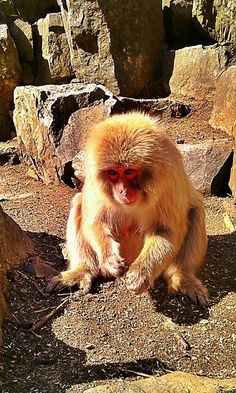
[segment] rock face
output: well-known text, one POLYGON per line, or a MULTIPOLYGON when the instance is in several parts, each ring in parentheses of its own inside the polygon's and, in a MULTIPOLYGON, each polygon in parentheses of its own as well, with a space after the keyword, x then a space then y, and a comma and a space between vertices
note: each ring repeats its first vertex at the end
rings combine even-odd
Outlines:
POLYGON ((217 88, 215 94, 213 111, 210 120, 210 125, 215 128, 219 128, 225 131, 236 138, 236 66, 230 66, 218 79, 217 84, 217 88))
POLYGON ((63 82, 71 80, 73 75, 72 73, 70 61, 70 52, 65 32, 63 25, 61 13, 52 13, 54 14, 49 14, 43 19, 41 19, 37 22, 35 30, 37 61, 37 71, 36 84, 45 84, 63 82))
MULTIPOLYGON (((127 382, 112 382, 108 385, 97 386, 97 387, 86 390, 85 393, 178 393, 182 392, 195 393, 207 393, 234 392, 236 385, 236 378, 225 380, 213 379, 197 376, 182 372, 174 372, 163 376, 148 378, 139 381, 127 382)), ((67 390, 67 393, 77 393, 76 387, 67 390)))
POLYGON ((32 23, 36 22, 40 18, 45 17, 47 13, 60 11, 56 0, 32 0, 28 1, 24 0, 4 0, 1 2, 4 11, 7 16, 13 17, 17 15, 23 20, 32 23))
MULTIPOLYGON (((222 168, 224 164, 229 157, 232 152, 233 148, 233 140, 229 138, 228 139, 214 140, 206 141, 202 143, 191 145, 187 144, 179 145, 178 146, 183 156, 183 160, 186 171, 190 179, 196 188, 203 193, 209 195, 211 194, 213 181, 222 168)), ((225 184, 224 183, 221 188, 225 188, 225 184)), ((228 179, 225 179, 226 185, 228 179)))
POLYGON ((216 46, 218 45, 204 47, 201 45, 192 47, 188 47, 174 51, 167 52, 166 57, 164 60, 164 86, 167 93, 170 93, 175 96, 185 96, 197 99, 208 99, 212 98, 216 88, 217 80, 221 73, 225 70, 228 63, 231 49, 228 45, 216 46))
POLYGON ((148 96, 155 90, 160 90, 161 64, 164 45, 164 35, 161 5, 159 1, 153 0, 122 0, 118 2, 106 0, 96 0, 92 2, 88 0, 59 0, 71 54, 72 66, 79 81, 89 83, 94 82, 103 84, 115 94, 130 96, 148 96))
POLYGON ((166 38, 168 45, 170 49, 178 49, 187 46, 191 46, 199 44, 201 42, 200 39, 199 34, 193 20, 192 16, 192 12, 193 0, 163 0, 162 3, 163 11, 164 23, 166 34, 166 38))
POLYGON ((9 21, 8 24, 11 34, 17 48, 18 53, 22 68, 22 83, 27 84, 33 83, 34 79, 34 54, 33 35, 32 26, 27 22, 18 18, 13 21, 9 21))
POLYGON ((62 167, 65 167, 67 163, 71 162, 79 151, 80 151, 86 139, 87 132, 92 125, 97 123, 104 119, 109 113, 109 106, 112 105, 112 100, 106 104, 102 101, 96 104, 92 107, 84 108, 79 109, 71 115, 67 125, 64 129, 63 134, 61 138, 60 145, 56 149, 57 154, 61 161, 62 167))
MULTIPOLYGON (((215 128, 219 128, 225 131, 236 139, 236 66, 232 66, 219 77, 217 84, 217 87, 215 95, 213 111, 210 120, 210 125, 215 128)), ((234 158, 232 170, 231 169, 230 186, 233 194, 236 198, 236 159, 234 153, 234 158)), ((234 149, 236 149, 236 145, 234 149)))
POLYGON ((8 25, 10 26, 11 35, 14 40, 15 43, 18 51, 19 58, 21 62, 31 63, 32 62, 34 58, 33 39, 32 27, 31 27, 30 23, 24 21, 18 18, 8 25))
MULTIPOLYGON (((175 115, 173 111, 174 102, 169 99, 149 100, 137 100, 124 98, 118 99, 102 86, 93 84, 87 85, 76 83, 58 86, 52 85, 37 87, 18 87, 15 91, 15 103, 14 120, 22 154, 26 156, 33 167, 37 177, 41 179, 47 184, 61 180, 71 185, 70 178, 74 175, 80 182, 84 180, 84 158, 83 148, 87 133, 91 126, 113 113, 126 112, 132 110, 140 110, 155 115, 159 114, 165 116, 168 111, 171 117, 175 115)), ((223 139, 207 141, 203 143, 190 145, 186 144, 179 144, 187 173, 197 189, 206 194, 210 194, 212 190, 212 185, 215 178, 221 170, 232 152, 233 146, 232 137, 223 139)), ((227 176, 225 176, 225 183, 221 179, 217 185, 219 192, 227 186, 228 182, 227 176)), ((189 108, 178 102, 178 109, 186 110, 189 108)))
POLYGON ((28 237, 14 221, 4 212, 0 206, 0 270, 0 345, 2 341, 1 326, 3 316, 6 306, 4 295, 6 291, 7 287, 6 277, 6 273, 11 267, 16 266, 23 262, 29 255, 33 253, 33 248, 30 240, 28 237))
POLYGON ((20 152, 18 144, 17 138, 15 138, 6 142, 0 142, 0 166, 7 164, 14 165, 16 165, 20 163, 20 152))
POLYGON ((22 153, 26 156, 33 167, 38 177, 47 184, 58 181, 64 173, 65 166, 81 148, 80 143, 80 138, 86 131, 93 121, 100 120, 111 113, 111 109, 116 102, 111 93, 102 86, 93 84, 87 85, 76 83, 72 83, 68 85, 50 85, 39 87, 27 86, 29 87, 17 87, 15 91, 15 102, 14 121, 22 153), (74 125, 71 119, 71 115, 78 120, 74 125))
POLYGON ((220 43, 225 42, 232 42, 236 49, 236 4, 234 0, 223 1, 215 0, 208 1, 204 0, 193 0, 193 17, 196 23, 196 25, 202 35, 220 43))
POLYGON ((32 62, 34 58, 33 47, 33 39, 32 28, 29 22, 24 22, 24 21, 18 18, 13 21, 13 22, 9 24, 10 28, 11 35, 14 40, 15 43, 18 51, 19 59, 22 62, 30 63, 32 62))
POLYGON ((0 141, 4 141, 10 138, 11 134, 14 130, 13 125, 10 114, 10 112, 13 108, 13 93, 14 89, 19 83, 21 79, 21 67, 18 59, 18 55, 16 47, 13 40, 10 35, 8 27, 5 23, 0 26, 0 141))

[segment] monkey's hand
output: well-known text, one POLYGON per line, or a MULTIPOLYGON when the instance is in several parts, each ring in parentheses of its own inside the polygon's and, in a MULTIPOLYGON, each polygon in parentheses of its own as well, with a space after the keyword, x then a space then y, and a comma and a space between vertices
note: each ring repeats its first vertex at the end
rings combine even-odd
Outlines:
POLYGON ((205 307, 207 306, 209 302, 208 293, 207 289, 197 277, 193 276, 187 276, 182 278, 182 282, 177 286, 174 287, 173 285, 169 287, 168 291, 170 295, 171 296, 175 296, 179 294, 180 293, 182 294, 192 302, 201 307, 205 307))
POLYGON ((78 285, 81 290, 82 290, 84 294, 90 292, 92 284, 92 278, 93 278, 91 274, 88 270, 80 268, 81 269, 74 270, 70 270, 62 272, 60 275, 54 277, 47 283, 46 290, 47 293, 60 292, 66 288, 76 285, 78 285))
POLYGON ((113 254, 107 258, 101 266, 101 269, 102 275, 110 277, 114 277, 117 278, 123 275, 128 269, 128 267, 126 263, 126 260, 119 255, 113 254))
POLYGON ((62 275, 59 275, 52 278, 47 282, 45 290, 47 293, 60 292, 66 287, 63 283, 62 279, 62 275))
POLYGON ((151 275, 150 275, 145 267, 141 267, 139 263, 135 262, 135 263, 131 265, 126 275, 126 285, 128 289, 136 294, 140 294, 148 290, 152 285, 151 275))
POLYGON ((165 265, 165 261, 172 249, 172 245, 168 238, 163 236, 157 235, 146 236, 146 237, 142 251, 138 257, 130 267, 128 271, 126 276, 127 288, 134 293, 139 294, 151 288, 156 278, 159 277, 162 272, 165 265))

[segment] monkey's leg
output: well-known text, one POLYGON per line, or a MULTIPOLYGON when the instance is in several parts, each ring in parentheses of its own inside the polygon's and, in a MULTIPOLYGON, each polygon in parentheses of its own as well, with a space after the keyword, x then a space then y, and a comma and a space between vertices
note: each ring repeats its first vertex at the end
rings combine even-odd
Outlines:
POLYGON ((168 285, 168 291, 171 296, 175 296, 181 294, 185 296, 194 303, 203 307, 205 307, 208 303, 208 292, 206 288, 201 281, 196 275, 190 273, 184 272, 180 269, 174 264, 170 264, 166 270, 163 275, 167 281, 168 285))
POLYGON ((66 250, 65 252, 69 261, 69 269, 61 273, 59 276, 53 277, 46 287, 47 292, 60 291, 66 287, 77 285, 86 293, 91 289, 93 279, 98 276, 99 272, 98 262, 97 261, 96 256, 90 245, 83 235, 83 229, 81 224, 82 220, 81 195, 77 194, 73 199, 72 206, 68 220, 67 227, 67 235, 66 250))
POLYGON ((59 292, 68 287, 72 286, 77 285, 82 289, 83 293, 88 293, 91 289, 92 282, 94 277, 88 269, 86 265, 85 264, 81 264, 76 268, 78 269, 70 269, 61 273, 60 275, 52 278, 47 285, 46 290, 49 293, 55 292, 59 292))
POLYGON ((143 247, 140 254, 134 262, 134 263, 130 265, 129 269, 126 275, 126 279, 127 287, 129 290, 138 294, 143 292, 147 290, 153 286, 154 282, 161 274, 168 263, 171 255, 172 247, 173 249, 170 239, 167 237, 157 235, 146 236, 143 247))
POLYGON ((113 277, 117 278, 123 275, 127 271, 128 267, 126 261, 120 254, 120 244, 113 238, 108 229, 104 226, 97 223, 97 224, 86 229, 86 234, 92 247, 95 252, 97 256, 99 268, 103 276, 108 277, 113 277))
POLYGON ((201 281, 197 276, 203 262, 207 246, 207 239, 205 227, 204 214, 203 208, 201 205, 198 207, 190 209, 189 214, 189 228, 183 244, 174 262, 169 265, 164 273, 164 276, 167 280, 170 294, 174 294, 181 293, 187 297, 193 302, 202 306, 206 306, 208 302, 208 291, 201 281))
POLYGON ((74 243, 73 254, 71 249, 68 250, 68 255, 76 257, 74 260, 70 259, 70 264, 68 270, 63 272, 58 276, 52 278, 48 284, 46 288, 47 292, 58 292, 62 290, 66 287, 77 285, 82 289, 84 293, 88 293, 90 291, 93 279, 99 275, 99 269, 98 264, 96 261, 96 256, 87 242, 83 238, 82 234, 78 236, 74 243))

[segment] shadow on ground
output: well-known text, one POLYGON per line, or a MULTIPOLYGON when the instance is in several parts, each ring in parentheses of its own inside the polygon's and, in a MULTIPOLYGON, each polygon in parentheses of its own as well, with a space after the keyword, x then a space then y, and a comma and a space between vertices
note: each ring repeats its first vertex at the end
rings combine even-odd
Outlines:
MULTIPOLYGON (((187 369, 173 357, 173 361, 164 362, 170 355, 164 353, 173 343, 177 336, 181 337, 179 332, 168 333, 166 340, 157 336, 155 345, 161 349, 157 357, 148 349, 149 356, 142 356, 141 351, 135 358, 129 355, 134 361, 128 361, 116 361, 116 356, 111 356, 108 362, 106 355, 104 361, 97 354, 93 346, 87 346, 85 350, 68 344, 57 338, 49 322, 36 335, 19 327, 17 321, 38 320, 54 307, 61 303, 64 297, 55 295, 48 297, 43 297, 33 284, 35 277, 25 274, 11 277, 11 291, 9 297, 10 310, 5 325, 5 345, 3 355, 3 365, 0 369, 1 375, 0 391, 10 393, 17 392, 21 393, 38 392, 42 393, 59 391, 64 392, 70 387, 76 384, 89 386, 91 382, 119 378, 137 378, 135 372, 140 373, 162 375, 168 369, 187 369)), ((188 327, 191 341, 191 332, 200 320, 208 320, 211 308, 219 303, 226 295, 235 291, 236 264, 236 234, 210 236, 206 263, 202 276, 210 294, 210 304, 208 309, 200 309, 182 298, 168 299, 166 285, 160 279, 150 293, 152 302, 155 306, 156 320, 160 320, 160 327, 163 320, 163 316, 168 317, 175 325, 188 327)), ((44 233, 28 233, 34 242, 37 254, 44 260, 52 264, 59 270, 65 269, 65 264, 61 252, 61 238, 44 233)), ((95 289, 95 301, 84 306, 83 300, 77 301, 78 313, 82 307, 85 311, 92 307, 99 307, 94 309, 94 322, 99 316, 97 310, 102 310, 100 303, 108 307, 116 283, 101 288, 98 283, 95 289)), ((85 330, 90 328, 91 322, 86 322, 87 316, 78 314, 78 325, 75 330, 72 325, 64 326, 73 335, 87 335, 86 339, 92 342, 95 337, 85 330), (82 317, 85 327, 79 326, 82 317)), ((132 296, 127 300, 127 294, 122 286, 114 296, 118 311, 121 303, 125 307, 125 302, 130 299, 132 308, 132 296)), ((110 328, 114 336, 120 334, 122 316, 118 312, 110 322, 110 328)), ((132 312, 142 318, 142 311, 139 306, 145 308, 148 316, 150 303, 145 304, 145 299, 140 298, 132 312)), ((185 348, 183 358, 191 358, 191 348, 185 348)), ((148 319, 145 335, 147 342, 153 333, 148 331, 148 319)), ((43 291, 45 284, 45 278, 37 281, 43 291)), ((127 343, 123 341, 117 349, 119 353, 127 343)), ((222 363, 227 369, 227 355, 225 362, 222 351, 222 363)), ((131 327, 126 320, 125 328, 128 332, 131 327)), ((205 354, 200 351, 198 356, 204 358, 205 354)), ((67 316, 67 308, 63 315, 67 316)), ((209 356, 211 350, 209 346, 209 356)))
POLYGON ((236 283, 235 279, 236 275, 236 233, 213 236, 208 236, 208 248, 205 265, 201 276, 209 291, 210 302, 208 307, 205 309, 200 308, 192 304, 186 299, 182 297, 172 299, 167 296, 167 285, 159 279, 154 289, 150 292, 157 311, 171 318, 174 323, 181 325, 192 325, 197 323, 202 319, 207 319, 209 316, 209 308, 218 303, 228 293, 236 291, 236 283))

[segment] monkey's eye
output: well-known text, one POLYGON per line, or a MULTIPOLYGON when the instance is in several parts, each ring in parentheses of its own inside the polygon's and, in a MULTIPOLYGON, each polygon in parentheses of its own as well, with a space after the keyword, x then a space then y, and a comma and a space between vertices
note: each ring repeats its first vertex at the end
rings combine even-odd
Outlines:
POLYGON ((118 180, 119 175, 118 172, 114 171, 116 170, 109 169, 108 171, 107 169, 107 174, 110 179, 110 180, 114 181, 118 180))
POLYGON ((136 176, 137 174, 136 170, 132 168, 128 168, 126 169, 125 169, 124 173, 127 177, 132 178, 136 176))

